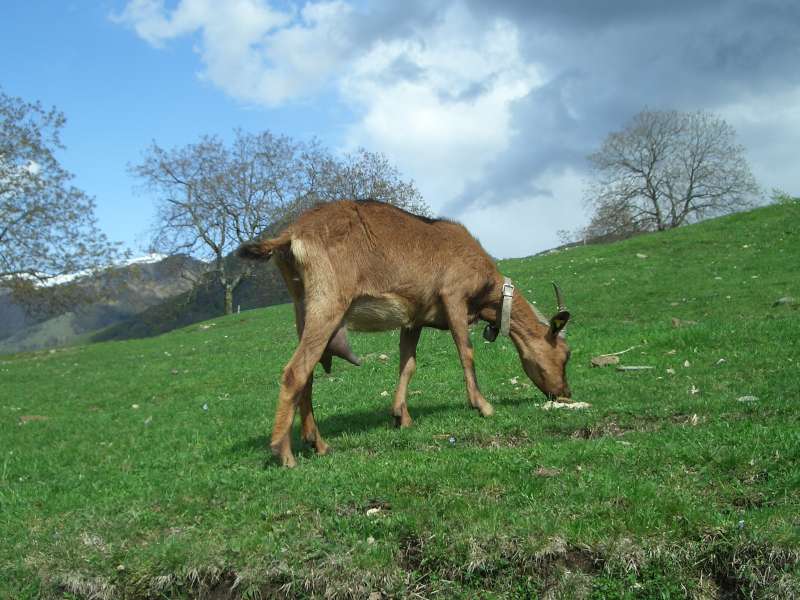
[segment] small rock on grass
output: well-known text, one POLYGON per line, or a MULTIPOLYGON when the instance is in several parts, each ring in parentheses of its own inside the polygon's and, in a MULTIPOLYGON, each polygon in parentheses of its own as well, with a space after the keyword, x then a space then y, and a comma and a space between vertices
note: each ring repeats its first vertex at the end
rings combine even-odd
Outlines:
POLYGON ((619 356, 611 355, 602 355, 591 358, 591 365, 594 367, 602 367, 606 366, 619 364, 620 361, 619 356))
POLYGON ((758 401, 758 397, 750 395, 745 395, 747 396, 742 396, 737 399, 738 402, 749 403, 758 401))
POLYGON ((784 305, 793 306, 797 304, 797 300, 794 298, 789 296, 785 296, 778 299, 774 302, 772 306, 775 307, 784 305))

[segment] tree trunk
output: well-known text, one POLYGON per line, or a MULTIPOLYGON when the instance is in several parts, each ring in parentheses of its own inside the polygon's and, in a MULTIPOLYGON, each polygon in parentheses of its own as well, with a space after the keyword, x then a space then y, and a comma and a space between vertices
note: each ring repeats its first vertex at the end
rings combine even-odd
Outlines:
POLYGON ((224 314, 229 315, 233 313, 233 299, 234 285, 227 283, 225 285, 225 301, 224 314))

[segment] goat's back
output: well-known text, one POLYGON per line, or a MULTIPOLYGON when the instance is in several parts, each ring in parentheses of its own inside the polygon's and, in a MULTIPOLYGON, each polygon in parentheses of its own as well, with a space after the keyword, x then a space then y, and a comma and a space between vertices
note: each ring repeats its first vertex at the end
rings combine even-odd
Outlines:
POLYGON ((460 224, 446 220, 437 220, 416 216, 388 204, 374 201, 342 201, 318 206, 302 214, 281 237, 290 236, 292 254, 307 278, 326 279, 325 272, 330 272, 341 292, 351 297, 396 293, 415 303, 425 303, 430 297, 450 288, 463 288, 466 296, 477 293, 494 283, 496 268, 492 260, 472 235, 460 224))

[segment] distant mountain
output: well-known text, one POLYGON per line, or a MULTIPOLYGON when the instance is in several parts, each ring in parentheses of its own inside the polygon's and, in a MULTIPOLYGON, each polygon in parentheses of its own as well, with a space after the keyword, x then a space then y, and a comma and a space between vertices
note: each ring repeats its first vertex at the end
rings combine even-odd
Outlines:
MULTIPOLYGON (((101 341, 148 337, 156 335, 197 322, 220 316, 224 313, 224 296, 222 287, 210 275, 203 283, 192 289, 153 305, 141 312, 91 335, 89 341, 101 341)), ((258 264, 255 268, 252 276, 243 280, 234 293, 233 306, 244 310, 288 302, 289 296, 279 272, 272 262, 258 264)), ((227 259, 229 269, 233 271, 238 268, 239 259, 230 255, 227 259)))
POLYGON ((82 291, 98 299, 94 302, 82 303, 67 308, 34 310, 35 318, 21 307, 7 291, 0 291, 0 354, 65 345, 89 339, 93 333, 127 319, 161 302, 190 290, 209 268, 207 264, 186 256, 147 255, 130 261, 124 265, 110 270, 94 278, 81 273, 59 277, 51 286, 71 285, 80 287, 82 291))

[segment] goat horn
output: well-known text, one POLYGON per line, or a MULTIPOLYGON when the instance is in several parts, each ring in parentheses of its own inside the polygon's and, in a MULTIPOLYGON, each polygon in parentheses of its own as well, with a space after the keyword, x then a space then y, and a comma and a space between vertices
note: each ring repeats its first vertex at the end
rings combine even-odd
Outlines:
POLYGON ((554 282, 552 282, 555 292, 557 303, 557 308, 558 312, 566 310, 566 307, 564 302, 562 293, 558 285, 554 282))

